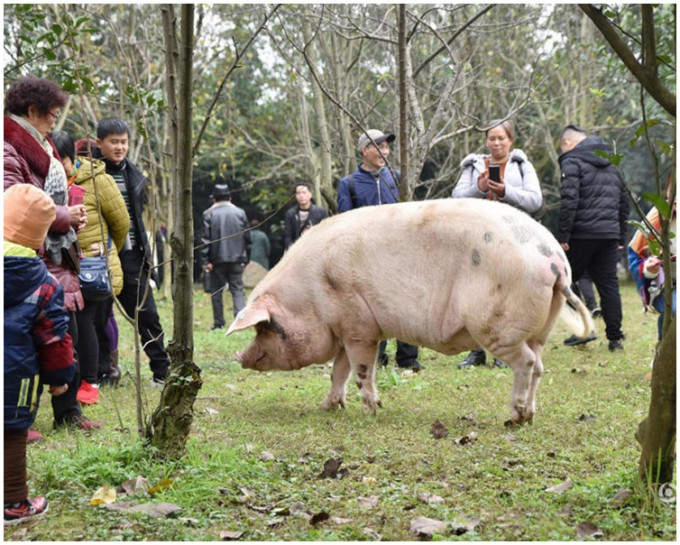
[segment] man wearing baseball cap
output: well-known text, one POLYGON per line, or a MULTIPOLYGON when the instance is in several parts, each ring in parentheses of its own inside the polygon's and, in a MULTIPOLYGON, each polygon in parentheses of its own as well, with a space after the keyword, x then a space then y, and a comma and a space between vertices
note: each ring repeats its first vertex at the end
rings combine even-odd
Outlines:
MULTIPOLYGON (((362 162, 352 174, 341 179, 338 186, 338 212, 342 213, 359 207, 397 203, 399 199, 398 185, 401 179, 401 172, 394 169, 395 179, 386 164, 386 160, 389 156, 390 152, 389 144, 395 140, 395 135, 377 130, 372 129, 361 132, 358 139, 357 150, 361 157, 362 162)), ((397 340, 396 360, 398 367, 409 369, 417 372, 423 369, 417 359, 419 347, 397 340)), ((385 350, 386 341, 380 342, 378 359, 379 363, 386 367, 388 359, 385 350)))

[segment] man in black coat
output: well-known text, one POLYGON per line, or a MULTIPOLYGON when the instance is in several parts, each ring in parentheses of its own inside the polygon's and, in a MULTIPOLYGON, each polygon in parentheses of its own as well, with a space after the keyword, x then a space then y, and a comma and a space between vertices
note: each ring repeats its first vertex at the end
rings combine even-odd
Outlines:
POLYGON ((298 204, 291 208, 286 213, 285 218, 284 241, 286 250, 306 231, 314 225, 319 223, 329 215, 327 209, 317 205, 312 204, 312 194, 310 186, 305 183, 298 183, 295 187, 295 195, 298 204))
MULTIPOLYGON (((601 297, 602 316, 606 326, 609 351, 624 350, 621 341, 624 337, 621 329, 622 319, 622 308, 617 275, 617 265, 619 250, 624 247, 626 240, 626 223, 630 207, 625 189, 617 173, 609 160, 596 154, 596 150, 611 153, 608 147, 601 138, 587 135, 583 129, 574 125, 568 125, 560 132, 560 143, 562 154, 559 158, 562 177, 558 240, 565 251, 572 269, 573 280, 577 282, 586 270, 590 274, 601 297)), ((592 335, 584 339, 592 340, 596 337, 592 335)))
POLYGON ((143 218, 143 212, 147 179, 128 157, 130 129, 123 120, 116 118, 107 118, 99 121, 97 128, 97 143, 100 148, 93 152, 93 157, 103 159, 106 166, 106 172, 114 179, 124 198, 131 221, 129 233, 123 248, 118 249, 124 277, 124 287, 118 298, 125 311, 131 318, 135 318, 135 310, 144 299, 144 304, 139 311, 137 324, 143 347, 150 361, 150 366, 153 373, 153 384, 163 386, 170 364, 164 344, 164 333, 161 326, 152 290, 146 290, 147 280, 151 269, 151 278, 156 279, 152 263, 152 255, 143 218))

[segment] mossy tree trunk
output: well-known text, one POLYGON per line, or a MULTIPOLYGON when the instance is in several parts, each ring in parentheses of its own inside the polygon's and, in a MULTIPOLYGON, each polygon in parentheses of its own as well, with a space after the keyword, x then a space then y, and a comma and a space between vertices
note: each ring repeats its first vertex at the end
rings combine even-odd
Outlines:
POLYGON ((166 61, 168 76, 167 87, 173 156, 174 162, 172 190, 174 205, 174 228, 170 236, 175 269, 173 292, 174 323, 173 338, 169 343, 168 350, 171 362, 169 374, 158 405, 147 428, 147 437, 160 456, 170 459, 177 459, 184 455, 193 419, 195 398, 201 387, 200 369, 193 361, 193 246, 192 185, 192 80, 194 5, 184 4, 180 6, 181 14, 181 33, 177 35, 177 25, 173 5, 163 5, 162 10, 166 50, 166 61))

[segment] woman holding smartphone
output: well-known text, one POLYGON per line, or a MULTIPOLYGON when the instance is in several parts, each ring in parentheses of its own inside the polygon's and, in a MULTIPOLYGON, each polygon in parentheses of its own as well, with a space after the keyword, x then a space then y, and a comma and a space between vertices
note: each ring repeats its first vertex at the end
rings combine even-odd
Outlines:
MULTIPOLYGON (((487 154, 470 154, 461 162, 462 172, 452 192, 452 198, 484 198, 509 204, 527 213, 537 212, 542 203, 542 193, 536 172, 523 150, 513 149, 514 139, 514 129, 510 121, 492 120, 485 131, 487 154)), ((457 366, 461 368, 483 365, 487 362, 484 349, 470 351, 470 355, 457 366)), ((494 359, 494 365, 498 367, 504 366, 499 360, 494 359)))

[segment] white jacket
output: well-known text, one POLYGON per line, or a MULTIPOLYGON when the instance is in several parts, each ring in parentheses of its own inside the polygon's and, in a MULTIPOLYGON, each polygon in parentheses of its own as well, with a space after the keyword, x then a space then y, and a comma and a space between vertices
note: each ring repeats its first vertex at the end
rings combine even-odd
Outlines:
MULTIPOLYGON (((539 209, 542 203, 542 194, 538 178, 534 167, 528 160, 526 154, 521 150, 515 149, 510 152, 510 156, 504 172, 505 196, 499 200, 529 213, 533 213, 539 209)), ((487 198, 487 192, 480 191, 477 182, 479 175, 486 170, 485 160, 490 155, 470 154, 460 163, 463 170, 452 192, 452 198, 487 198)))

